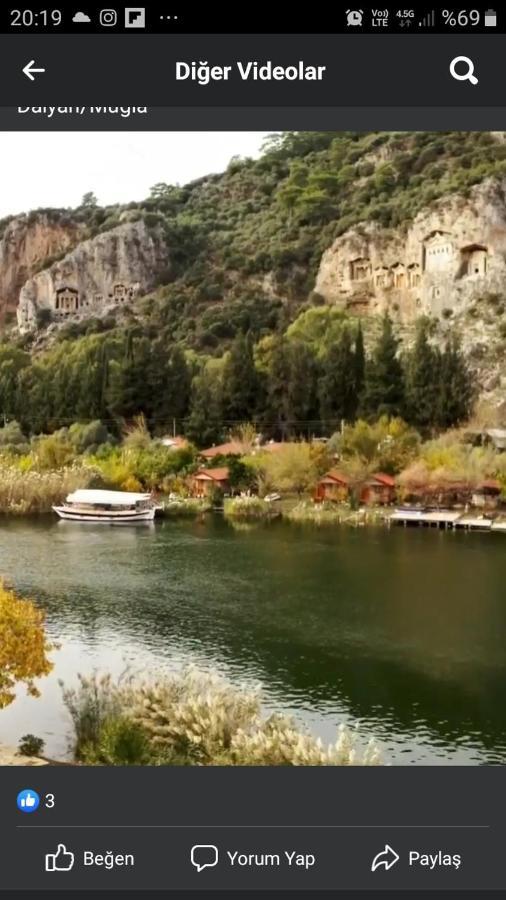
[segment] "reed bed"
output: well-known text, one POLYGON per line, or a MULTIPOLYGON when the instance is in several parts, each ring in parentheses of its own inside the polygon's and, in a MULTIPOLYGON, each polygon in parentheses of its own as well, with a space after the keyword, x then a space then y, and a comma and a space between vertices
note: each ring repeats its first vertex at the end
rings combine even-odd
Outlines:
POLYGON ((356 733, 342 725, 338 730, 335 742, 327 745, 302 728, 292 717, 280 713, 264 714, 261 687, 232 686, 215 673, 204 673, 190 668, 150 683, 138 682, 133 677, 115 683, 109 676, 80 677, 78 687, 64 690, 64 699, 74 727, 74 758, 89 765, 292 766, 340 766, 381 764, 380 752, 373 740, 359 745, 356 733))
POLYGON ((288 520, 299 523, 310 523, 318 525, 336 525, 345 522, 350 516, 350 511, 349 507, 342 506, 328 503, 315 503, 312 501, 301 501, 291 509, 286 511, 284 515, 288 520))
POLYGON ((160 501, 161 508, 161 515, 168 518, 191 517, 197 516, 205 513, 211 510, 212 506, 209 500, 197 498, 183 498, 171 499, 167 498, 160 501))
POLYGON ((0 464, 0 514, 16 514, 47 513, 51 511, 53 505, 61 503, 67 494, 79 488, 87 488, 98 481, 99 475, 94 468, 81 464, 77 464, 54 471, 40 472, 33 470, 24 472, 14 466, 0 464))
POLYGON ((255 496, 240 496, 232 498, 227 498, 224 502, 224 514, 226 518, 245 520, 258 520, 274 518, 279 515, 279 511, 274 504, 255 496))

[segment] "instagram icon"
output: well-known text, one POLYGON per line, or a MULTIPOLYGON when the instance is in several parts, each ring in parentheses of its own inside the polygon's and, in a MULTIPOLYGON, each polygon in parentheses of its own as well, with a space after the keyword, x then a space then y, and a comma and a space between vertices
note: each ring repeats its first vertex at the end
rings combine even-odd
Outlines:
POLYGON ((116 10, 112 9, 104 9, 100 11, 99 18, 100 24, 105 27, 111 27, 117 25, 117 14, 116 10))

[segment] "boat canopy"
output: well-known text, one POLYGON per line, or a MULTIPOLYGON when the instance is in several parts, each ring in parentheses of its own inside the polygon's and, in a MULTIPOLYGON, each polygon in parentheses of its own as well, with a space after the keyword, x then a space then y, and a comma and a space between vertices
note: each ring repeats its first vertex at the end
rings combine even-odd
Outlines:
POLYGON ((150 500, 151 496, 149 493, 139 493, 118 491, 79 489, 67 496, 66 501, 68 503, 97 505, 120 506, 132 505, 138 502, 150 500))

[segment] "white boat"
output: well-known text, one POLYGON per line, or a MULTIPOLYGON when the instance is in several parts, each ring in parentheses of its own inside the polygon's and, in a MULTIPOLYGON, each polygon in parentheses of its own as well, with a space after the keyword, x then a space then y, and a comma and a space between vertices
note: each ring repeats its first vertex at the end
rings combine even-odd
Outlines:
POLYGON ((149 493, 138 493, 118 491, 79 489, 67 496, 65 502, 61 505, 52 507, 59 517, 65 520, 84 522, 112 524, 119 524, 152 521, 158 508, 149 493))

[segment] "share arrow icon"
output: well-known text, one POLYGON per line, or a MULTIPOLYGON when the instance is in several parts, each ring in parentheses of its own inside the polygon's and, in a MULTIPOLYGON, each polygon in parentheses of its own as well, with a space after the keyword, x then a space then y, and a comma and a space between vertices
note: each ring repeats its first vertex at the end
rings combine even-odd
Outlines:
POLYGON ((374 857, 370 871, 375 872, 379 867, 384 867, 385 871, 389 870, 398 862, 400 858, 390 845, 386 844, 384 849, 374 857))

